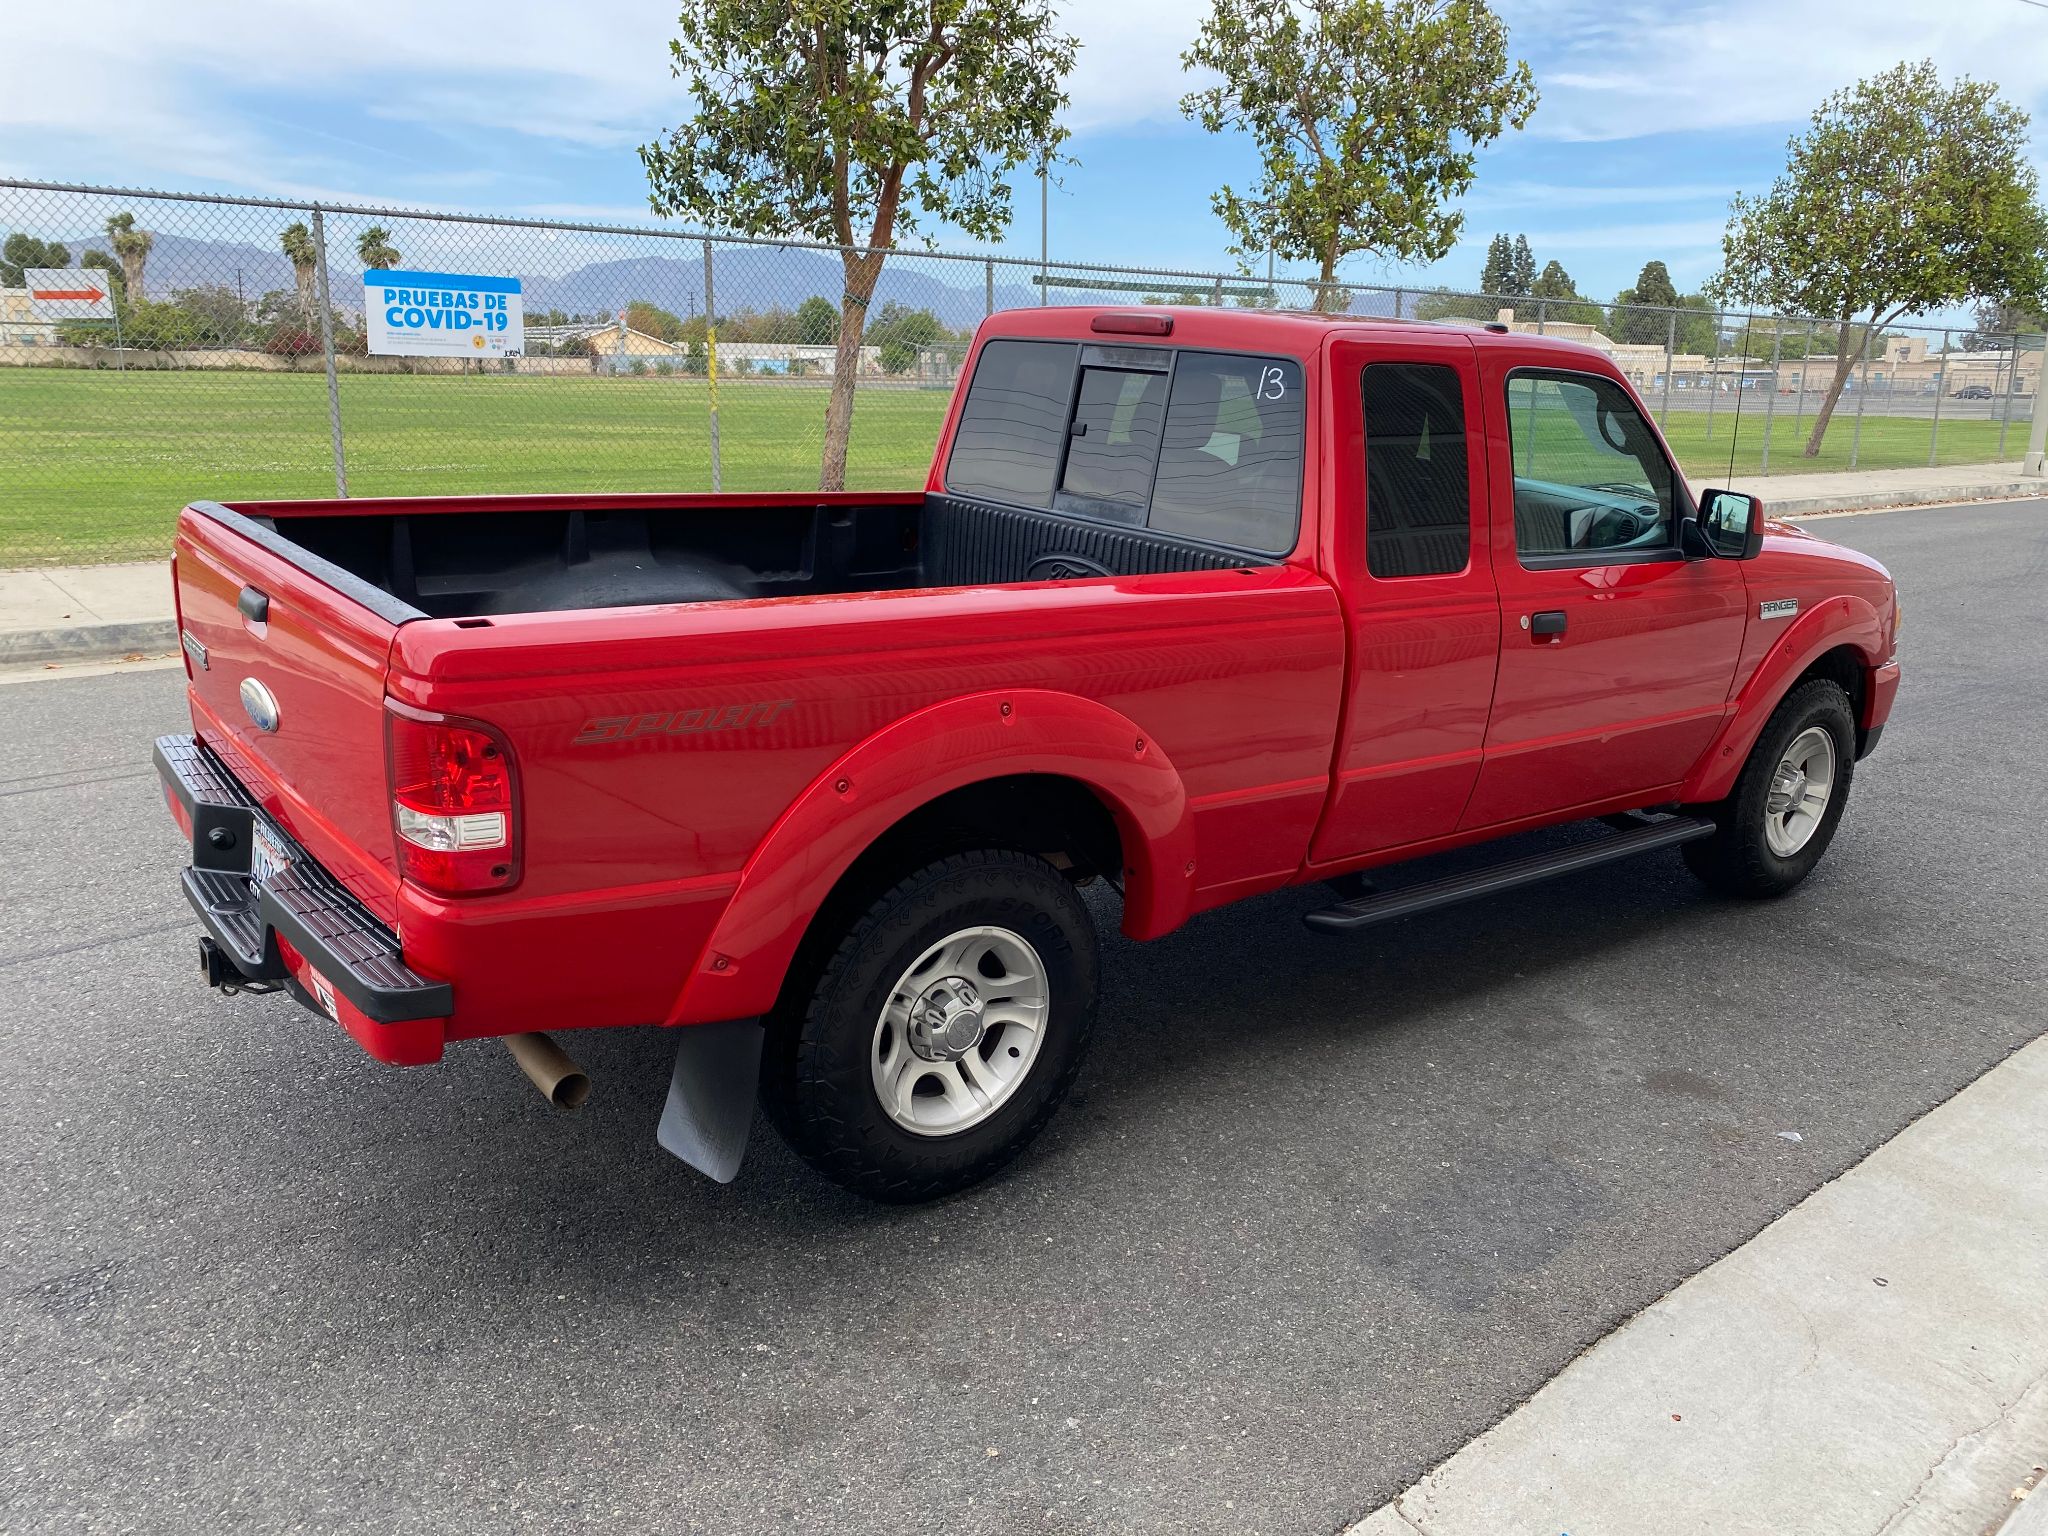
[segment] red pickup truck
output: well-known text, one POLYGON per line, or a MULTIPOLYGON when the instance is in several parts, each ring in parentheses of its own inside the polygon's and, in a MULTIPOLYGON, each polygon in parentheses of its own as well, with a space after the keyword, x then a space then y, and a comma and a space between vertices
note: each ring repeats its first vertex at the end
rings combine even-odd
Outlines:
POLYGON ((182 883, 202 922, 205 976, 228 991, 289 990, 387 1063, 433 1063, 449 1042, 505 1036, 531 1077, 566 1102, 589 1085, 546 1030, 671 1025, 679 1048, 660 1141, 720 1179, 736 1170, 755 1100, 824 1175, 881 1200, 923 1199, 965 1186, 1012 1158, 1050 1116, 1081 1064, 1097 992, 1098 940, 1077 887, 1105 881, 1134 940, 1163 936, 1206 909, 1289 885, 1336 886, 1308 923, 1336 933, 1672 846, 1711 888, 1748 897, 1782 894, 1815 867, 1843 815, 1853 764, 1876 745, 1898 687, 1896 591, 1878 563, 1764 518, 1747 495, 1689 491, 1647 412, 1603 353, 1505 330, 1194 309, 1043 308, 992 316, 973 344, 923 491, 857 494, 493 496, 188 506, 173 563, 194 734, 159 740, 155 760, 192 857, 182 883), (1374 884, 1383 866, 1558 823, 1587 830, 1458 874, 1374 884))

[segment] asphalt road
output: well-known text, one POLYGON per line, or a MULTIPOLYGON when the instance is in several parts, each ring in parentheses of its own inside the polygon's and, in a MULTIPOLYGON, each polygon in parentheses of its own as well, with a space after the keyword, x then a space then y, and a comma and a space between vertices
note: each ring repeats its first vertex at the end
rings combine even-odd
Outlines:
POLYGON ((2043 1030, 2048 848, 2048 503, 1828 519, 1818 530, 1885 558, 1906 590, 1905 691, 1826 862, 1799 894, 1769 906, 1708 899, 1668 855, 1343 940, 1305 931, 1306 891, 1215 913, 1151 947, 1111 940, 1103 1024, 1077 1093, 1033 1152, 998 1182, 934 1208, 878 1210, 824 1186, 759 1127, 738 1183, 709 1186, 653 1145, 669 1050, 656 1030, 578 1039, 598 1093, 580 1117, 552 1114, 495 1045, 460 1048, 439 1069, 387 1070, 283 999, 221 1001, 197 983, 174 836, 146 763, 149 738, 182 722, 175 670, 2 687, 0 1037, 6 1044, 2 1527, 10 1531, 357 1531, 1328 1532, 1375 1506, 1513 1406, 1598 1337, 2043 1030))

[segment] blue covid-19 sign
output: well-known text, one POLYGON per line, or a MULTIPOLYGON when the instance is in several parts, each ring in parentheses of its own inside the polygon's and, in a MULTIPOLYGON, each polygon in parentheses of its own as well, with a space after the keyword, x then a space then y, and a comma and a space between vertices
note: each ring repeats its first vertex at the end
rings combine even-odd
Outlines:
POLYGON ((389 269, 372 269, 364 273, 367 344, 371 354, 422 356, 503 357, 523 354, 523 306, 518 278, 389 269))

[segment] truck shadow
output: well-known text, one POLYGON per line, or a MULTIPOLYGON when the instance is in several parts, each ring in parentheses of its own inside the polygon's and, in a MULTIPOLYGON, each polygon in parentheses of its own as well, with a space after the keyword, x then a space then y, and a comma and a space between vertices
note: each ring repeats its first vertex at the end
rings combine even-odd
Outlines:
MULTIPOLYGON (((1375 1127, 1399 1123, 1410 1138, 1442 1071, 1585 1071, 1599 1071, 1600 1039, 1647 1024, 1669 1027, 1672 997, 1698 994, 1721 941, 1760 930, 1759 908, 1713 902, 1667 854, 1343 938, 1308 931, 1299 915, 1331 899, 1320 886, 1288 891, 1203 915, 1166 940, 1134 945, 1117 935, 1114 895, 1090 893, 1104 943, 1104 991, 1089 1059, 1066 1105, 1020 1162, 980 1188, 931 1207, 888 1209, 846 1195, 804 1167, 757 1114, 746 1165, 731 1187, 714 1186, 657 1149, 652 1132, 665 1091, 674 1037, 659 1029, 562 1034, 597 1085, 590 1107, 573 1116, 548 1111, 495 1044, 460 1045, 436 1073, 388 1073, 365 1063, 361 1082, 301 1123, 311 1140, 369 1115, 421 1154, 390 1157, 380 1171, 388 1198, 357 1212, 351 1238, 367 1252, 388 1251, 394 1227, 446 1224, 478 1233, 514 1270, 572 1267, 587 1279, 631 1277, 680 1246, 702 1253, 711 1234, 730 1268, 787 1265, 792 1246, 805 1251, 932 1234, 1007 1208, 1026 1208, 1055 1235, 1091 1227, 1089 1212, 1119 1207, 1137 1191, 1179 1200, 1193 1180, 1212 1199, 1233 1181, 1268 1194, 1273 1170, 1323 1170, 1368 1153, 1375 1127), (453 1113, 466 1123, 452 1138, 443 1123, 453 1113)), ((1556 1195, 1584 1219, 1599 1202, 1580 1190, 1556 1195)), ((297 1155, 330 1162, 335 1152, 305 1145, 297 1155)))

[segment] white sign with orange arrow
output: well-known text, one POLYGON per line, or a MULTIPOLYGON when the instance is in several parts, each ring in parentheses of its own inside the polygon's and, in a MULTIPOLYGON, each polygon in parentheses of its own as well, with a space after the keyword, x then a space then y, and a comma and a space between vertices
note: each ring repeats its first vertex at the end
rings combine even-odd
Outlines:
POLYGON ((25 268, 23 277, 31 308, 38 320, 107 319, 114 316, 111 285, 103 273, 90 269, 53 269, 25 268))

